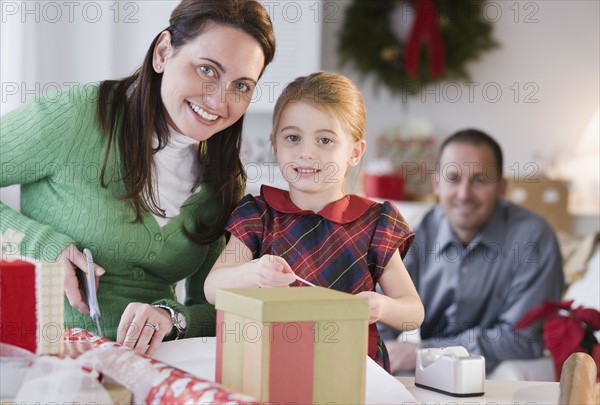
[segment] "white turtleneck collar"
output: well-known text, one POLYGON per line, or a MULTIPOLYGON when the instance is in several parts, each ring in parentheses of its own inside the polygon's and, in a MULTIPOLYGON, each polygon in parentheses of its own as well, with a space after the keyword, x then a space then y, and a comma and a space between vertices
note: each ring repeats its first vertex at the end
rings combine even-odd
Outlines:
MULTIPOLYGON (((154 216, 161 227, 165 225, 179 214, 182 204, 193 194, 197 193, 201 188, 192 191, 193 185, 199 173, 198 156, 197 158, 199 142, 170 128, 169 143, 154 155, 154 184, 158 189, 157 197, 160 206, 165 212, 166 218, 155 215, 154 216)), ((158 146, 158 139, 154 135, 153 142, 153 147, 158 146)))

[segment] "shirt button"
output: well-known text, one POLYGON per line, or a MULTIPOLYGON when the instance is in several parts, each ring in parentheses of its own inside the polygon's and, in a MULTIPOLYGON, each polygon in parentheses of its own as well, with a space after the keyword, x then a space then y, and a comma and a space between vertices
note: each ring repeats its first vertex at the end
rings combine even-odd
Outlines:
POLYGON ((462 273, 466 273, 468 271, 468 267, 467 266, 463 266, 462 268, 461 266, 461 271, 462 273))
POLYGON ((145 275, 143 269, 139 268, 135 268, 134 271, 134 278, 137 279, 143 279, 145 275))
POLYGON ((157 233, 156 235, 155 233, 154 239, 157 241, 161 241, 162 239, 162 235, 157 233))
POLYGON ((152 260, 156 259, 156 255, 153 251, 152 253, 150 253, 148 257, 149 257, 150 260, 152 260))

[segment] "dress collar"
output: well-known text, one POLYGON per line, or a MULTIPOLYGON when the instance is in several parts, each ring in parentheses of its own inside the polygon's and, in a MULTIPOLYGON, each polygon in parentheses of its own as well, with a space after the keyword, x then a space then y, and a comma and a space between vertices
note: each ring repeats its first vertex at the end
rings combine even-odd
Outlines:
POLYGON ((316 213, 310 210, 303 210, 295 205, 290 198, 288 191, 279 189, 265 185, 261 185, 261 195, 270 207, 282 213, 308 215, 312 214, 320 216, 330 221, 341 224, 351 223, 361 217, 372 205, 376 204, 374 201, 354 195, 348 195, 327 205, 323 209, 316 213))

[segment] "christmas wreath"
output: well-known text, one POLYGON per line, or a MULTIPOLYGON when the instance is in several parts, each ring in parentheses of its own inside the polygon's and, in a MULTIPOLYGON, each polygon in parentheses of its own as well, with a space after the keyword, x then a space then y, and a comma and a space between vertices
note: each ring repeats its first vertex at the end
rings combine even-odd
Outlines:
POLYGON ((363 77, 374 73, 377 84, 384 85, 394 93, 413 94, 418 93, 425 84, 445 79, 469 79, 465 63, 478 59, 483 52, 499 46, 492 36, 492 25, 486 18, 485 0, 414 0, 410 1, 384 0, 354 0, 347 10, 344 22, 340 32, 339 51, 342 65, 352 61, 363 77), (400 4, 403 17, 394 22, 400 24, 411 24, 410 33, 405 43, 398 39, 391 26, 391 17, 400 4))

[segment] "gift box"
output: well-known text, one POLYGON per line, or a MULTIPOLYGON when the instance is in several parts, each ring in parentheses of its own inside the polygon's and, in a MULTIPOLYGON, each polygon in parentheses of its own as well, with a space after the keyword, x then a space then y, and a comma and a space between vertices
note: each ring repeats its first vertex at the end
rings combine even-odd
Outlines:
POLYGON ((63 347, 62 343, 64 316, 63 269, 59 263, 34 263, 18 260, 13 261, 0 261, 0 341, 9 344, 23 348, 37 354, 61 354, 63 347))
POLYGON ((507 186, 506 193, 507 199, 536 213, 544 218, 553 228, 557 232, 571 232, 571 218, 568 212, 569 185, 567 181, 554 180, 541 177, 537 178, 511 178, 507 179, 507 186))
POLYGON ((257 398, 263 402, 309 404, 317 403, 362 404, 365 398, 365 358, 367 354, 369 308, 367 299, 320 287, 296 287, 292 288, 218 290, 216 295, 217 327, 216 381, 232 389, 257 398))
POLYGON ((399 174, 372 174, 366 173, 363 178, 364 184, 363 184, 365 195, 370 198, 376 198, 394 200, 399 201, 404 199, 404 182, 403 177, 399 174))

